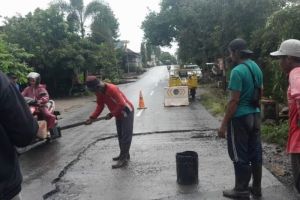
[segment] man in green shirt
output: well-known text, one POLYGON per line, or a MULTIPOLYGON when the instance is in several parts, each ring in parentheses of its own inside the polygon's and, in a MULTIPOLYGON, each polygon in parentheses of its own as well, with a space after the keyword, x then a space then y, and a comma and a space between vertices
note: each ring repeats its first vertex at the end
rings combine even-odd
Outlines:
POLYGON ((227 130, 227 135, 228 153, 234 165, 235 179, 235 187, 231 190, 227 190, 223 191, 223 196, 230 198, 250 198, 250 193, 255 197, 261 197, 262 158, 262 151, 260 135, 260 110, 258 106, 253 104, 253 97, 256 91, 262 91, 263 81, 263 77, 262 72, 256 63, 252 60, 250 58, 253 52, 247 49, 247 45, 244 39, 238 38, 230 42, 229 47, 230 57, 234 63, 234 67, 231 72, 228 89, 230 90, 230 99, 227 105, 227 110, 218 132, 220 137, 225 137, 227 130), (251 173, 253 177, 253 183, 249 191, 249 184, 251 177, 251 173))

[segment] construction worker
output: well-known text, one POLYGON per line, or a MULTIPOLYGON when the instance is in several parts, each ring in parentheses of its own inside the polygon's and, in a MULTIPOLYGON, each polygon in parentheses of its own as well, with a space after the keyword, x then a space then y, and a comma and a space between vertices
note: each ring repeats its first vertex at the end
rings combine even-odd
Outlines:
POLYGON ((110 112, 106 116, 107 121, 113 117, 117 118, 116 119, 116 126, 117 130, 120 154, 112 159, 118 162, 112 166, 113 169, 118 168, 125 166, 130 158, 129 152, 131 144, 133 131, 134 113, 134 108, 132 104, 126 97, 119 89, 118 87, 112 84, 101 81, 96 78, 96 76, 88 76, 86 81, 86 85, 88 89, 92 92, 94 92, 97 98, 97 106, 95 110, 86 121, 87 125, 91 124, 102 112, 106 104, 110 112))
MULTIPOLYGON (((257 87, 262 90, 263 86, 263 75, 258 65, 252 60, 250 58, 253 52, 247 48, 246 41, 240 38, 238 38, 231 41, 228 47, 230 54, 230 56, 235 65, 231 72, 228 88, 230 91, 230 99, 227 105, 227 110, 220 126, 218 133, 220 137, 225 137, 226 131, 227 129, 227 138, 228 152, 230 157, 233 162, 235 175, 235 185, 233 189, 223 191, 223 196, 234 199, 249 199, 251 193, 253 197, 258 198, 262 196, 261 188, 262 170, 262 147, 260 135, 260 112, 259 105, 253 103, 253 98, 257 87), (252 185, 249 189, 249 183, 251 178, 251 174, 253 179, 252 185)), ((256 100, 259 101, 259 94, 256 100)))
POLYGON ((287 151, 290 155, 291 158, 292 170, 294 178, 294 186, 297 193, 300 198, 300 77, 300 40, 293 39, 289 39, 282 42, 278 51, 273 52, 269 55, 279 58, 282 71, 288 75, 289 82, 289 86, 287 91, 287 95, 289 111, 289 129, 287 147, 287 151))

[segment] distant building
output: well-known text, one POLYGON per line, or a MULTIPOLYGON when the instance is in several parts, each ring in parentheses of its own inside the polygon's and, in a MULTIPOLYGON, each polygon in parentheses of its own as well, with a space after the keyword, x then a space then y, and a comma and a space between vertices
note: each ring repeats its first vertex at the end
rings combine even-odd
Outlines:
POLYGON ((142 68, 141 56, 140 54, 133 51, 127 48, 126 52, 125 50, 125 55, 124 55, 126 62, 126 66, 129 66, 130 69, 135 69, 135 70, 139 68, 142 68))
POLYGON ((141 55, 140 54, 133 51, 131 49, 127 48, 127 44, 130 42, 126 40, 122 40, 117 42, 115 46, 119 49, 122 49, 124 53, 123 58, 123 66, 124 72, 136 72, 143 68, 142 67, 141 55))

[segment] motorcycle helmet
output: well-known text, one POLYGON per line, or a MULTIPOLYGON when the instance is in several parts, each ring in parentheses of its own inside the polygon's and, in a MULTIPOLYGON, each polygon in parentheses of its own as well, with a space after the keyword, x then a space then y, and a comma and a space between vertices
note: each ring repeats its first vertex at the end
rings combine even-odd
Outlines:
POLYGON ((35 85, 39 85, 40 83, 41 77, 39 73, 34 72, 30 72, 27 76, 28 79, 34 79, 35 81, 35 85))

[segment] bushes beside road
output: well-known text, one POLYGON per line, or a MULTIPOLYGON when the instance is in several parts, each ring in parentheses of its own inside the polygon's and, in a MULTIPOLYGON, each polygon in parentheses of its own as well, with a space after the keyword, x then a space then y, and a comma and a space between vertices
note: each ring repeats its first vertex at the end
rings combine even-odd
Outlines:
MULTIPOLYGON (((214 87, 214 85, 206 84, 207 85, 202 85, 203 92, 201 92, 200 99, 201 104, 214 116, 218 118, 222 118, 226 110, 227 98, 226 93, 225 93, 219 88, 214 87)), ((288 134, 288 123, 285 119, 285 121, 281 121, 277 124, 273 123, 262 123, 261 132, 263 141, 269 143, 274 143, 279 145, 282 147, 284 147, 286 143, 288 134)))

